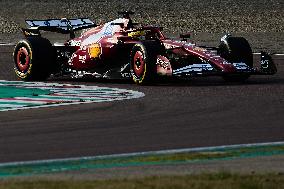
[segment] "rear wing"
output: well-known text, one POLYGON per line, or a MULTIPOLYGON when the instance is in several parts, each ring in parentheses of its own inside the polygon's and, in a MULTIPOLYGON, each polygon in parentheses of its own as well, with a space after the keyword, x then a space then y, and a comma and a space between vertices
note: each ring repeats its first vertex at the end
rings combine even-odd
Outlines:
POLYGON ((23 31, 25 36, 38 35, 40 35, 40 30, 45 31, 55 32, 65 34, 70 34, 70 37, 73 38, 75 37, 74 34, 75 31, 93 27, 98 26, 93 22, 87 18, 69 19, 63 18, 62 19, 58 19, 38 20, 26 20, 26 23, 31 27, 27 28, 22 28, 22 32, 23 31))

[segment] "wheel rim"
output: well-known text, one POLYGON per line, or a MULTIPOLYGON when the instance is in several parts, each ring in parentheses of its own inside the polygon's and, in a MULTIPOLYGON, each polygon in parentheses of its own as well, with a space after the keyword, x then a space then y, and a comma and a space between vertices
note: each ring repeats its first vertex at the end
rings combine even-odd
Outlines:
POLYGON ((145 62, 143 54, 141 51, 137 51, 134 56, 133 61, 133 70, 135 75, 139 78, 141 78, 143 76, 145 67, 145 62))
POLYGON ((27 71, 29 67, 30 59, 28 51, 25 47, 22 47, 18 50, 17 55, 17 66, 18 70, 22 72, 26 72, 27 71))

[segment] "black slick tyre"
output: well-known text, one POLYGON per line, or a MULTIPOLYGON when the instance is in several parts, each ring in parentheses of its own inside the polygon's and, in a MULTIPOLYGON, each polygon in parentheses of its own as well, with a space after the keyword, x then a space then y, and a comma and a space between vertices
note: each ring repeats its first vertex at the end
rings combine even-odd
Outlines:
MULTIPOLYGON (((238 63, 242 62, 244 63, 251 68, 253 67, 253 57, 252 50, 248 42, 245 38, 241 37, 232 37, 230 36, 226 38, 226 41, 221 41, 221 42, 218 49, 218 54, 229 62, 232 63, 238 63)), ((250 74, 248 73, 238 73, 240 74, 228 75, 224 75, 223 77, 225 81, 235 82, 240 82, 244 81, 249 78, 250 74)))
POLYGON ((153 83, 157 76, 157 68, 156 63, 157 59, 157 55, 161 54, 163 50, 161 43, 157 41, 144 41, 134 45, 130 54, 130 71, 134 82, 141 85, 146 84, 153 83))
POLYGON ((15 47, 13 55, 15 64, 14 70, 18 78, 25 81, 42 81, 47 79, 50 75, 53 69, 53 66, 55 62, 55 52, 53 47, 51 43, 46 38, 38 37, 27 37, 26 39, 19 41, 15 47))

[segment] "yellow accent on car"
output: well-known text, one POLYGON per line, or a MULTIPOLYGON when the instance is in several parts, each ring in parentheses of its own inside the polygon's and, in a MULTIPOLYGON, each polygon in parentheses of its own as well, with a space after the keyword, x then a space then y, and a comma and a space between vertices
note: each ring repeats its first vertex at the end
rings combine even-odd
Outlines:
POLYGON ((199 47, 195 47, 194 50, 199 51, 206 51, 206 49, 204 48, 199 47))
POLYGON ((147 33, 143 30, 139 31, 135 31, 128 33, 128 36, 131 37, 136 37, 143 36, 147 33))
POLYGON ((89 49, 89 54, 91 58, 98 58, 101 54, 101 48, 100 44, 99 44, 95 43, 97 44, 92 44, 89 49))

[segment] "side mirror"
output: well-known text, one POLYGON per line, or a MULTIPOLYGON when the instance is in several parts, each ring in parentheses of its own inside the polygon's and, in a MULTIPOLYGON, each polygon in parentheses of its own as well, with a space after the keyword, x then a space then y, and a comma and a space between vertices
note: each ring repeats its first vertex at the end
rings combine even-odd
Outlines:
POLYGON ((180 39, 181 37, 182 41, 187 41, 187 39, 188 39, 191 37, 190 33, 186 33, 184 34, 180 34, 180 39))

